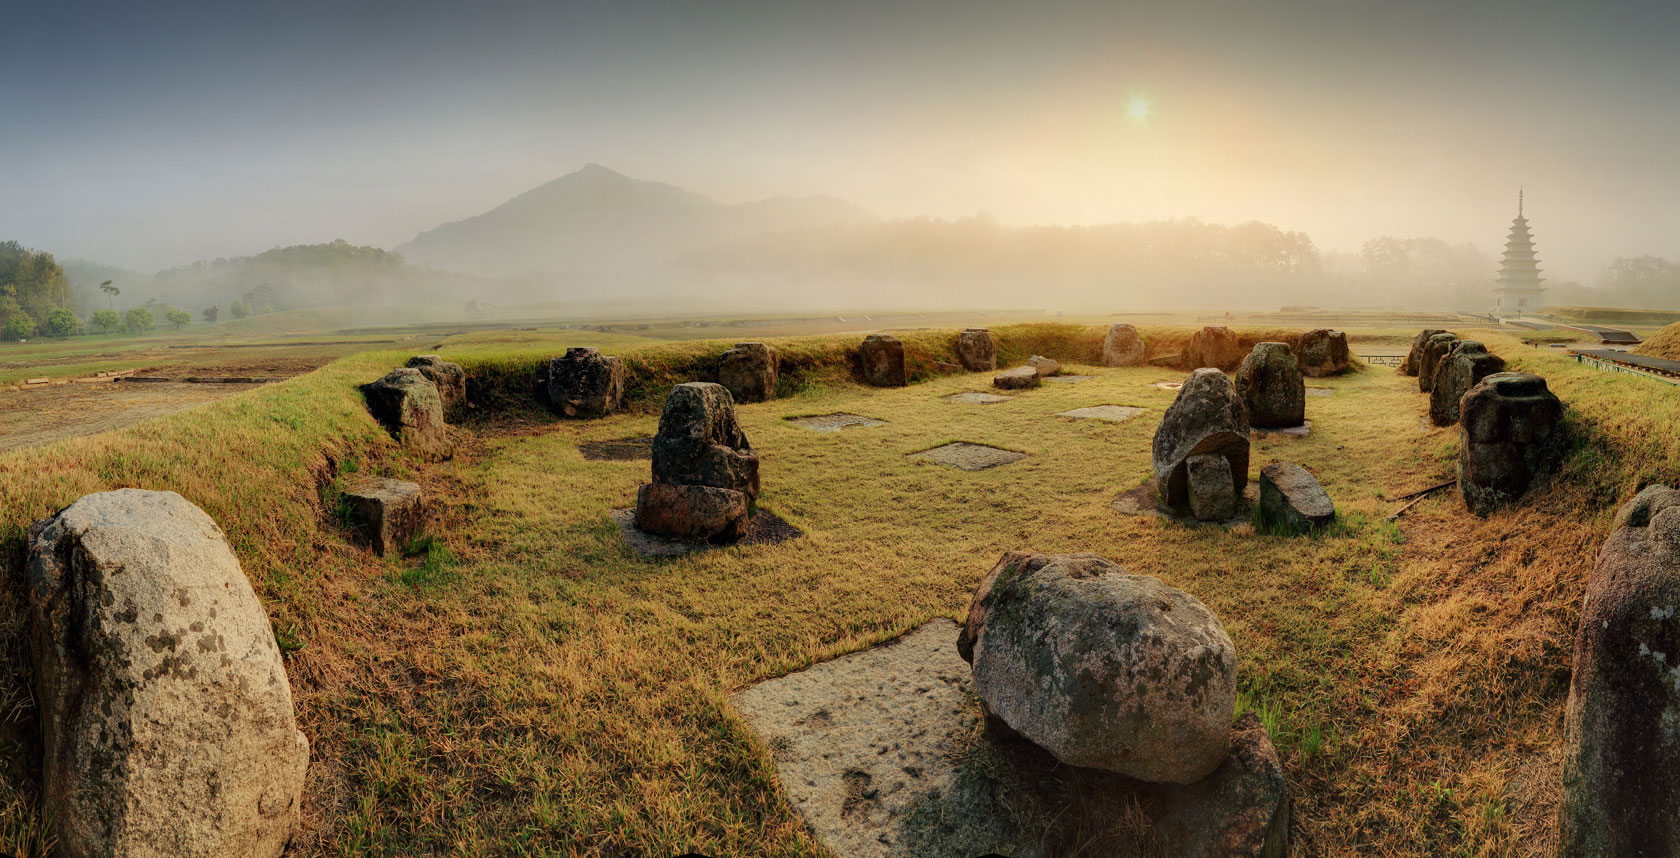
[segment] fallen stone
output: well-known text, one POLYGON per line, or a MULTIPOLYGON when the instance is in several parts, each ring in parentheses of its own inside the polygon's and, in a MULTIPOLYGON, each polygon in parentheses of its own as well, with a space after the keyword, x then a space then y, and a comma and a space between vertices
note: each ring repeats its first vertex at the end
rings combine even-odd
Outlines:
POLYGON ((1409 376, 1419 376, 1423 352, 1429 340, 1436 335, 1450 332, 1440 329, 1426 329, 1419 332, 1414 339, 1410 349, 1401 366, 1402 373, 1409 376))
POLYGON ((1300 372, 1306 377, 1319 378, 1335 375, 1346 371, 1352 362, 1345 333, 1326 329, 1316 329, 1303 333, 1297 355, 1300 372))
POLYGON ((565 355, 550 360, 547 387, 550 406, 564 417, 588 419, 604 417, 616 411, 622 403, 625 387, 625 370, 622 362, 617 356, 604 356, 594 347, 567 348, 565 355))
POLYGON ((1425 393, 1432 392, 1435 369, 1438 362, 1447 355, 1458 342, 1457 334, 1442 333, 1434 335, 1425 343, 1418 362, 1419 391, 1425 393))
POLYGON ((978 392, 964 392, 943 397, 948 401, 970 404, 993 404, 1011 401, 1013 397, 1009 396, 978 392))
POLYGON ((1460 451, 1457 469, 1459 491, 1470 511, 1481 517, 1518 500, 1543 475, 1555 469, 1562 456, 1566 440, 1562 423, 1563 405, 1549 390, 1543 377, 1527 373, 1507 372, 1491 374, 1469 390, 1461 400, 1460 451))
POLYGON ((778 364, 778 352, 762 342, 738 343, 720 357, 718 369, 718 380, 730 393, 736 402, 762 402, 775 398, 778 364))
POLYGON ((1334 521, 1335 513, 1333 503, 1316 478, 1302 467, 1292 463, 1278 462, 1262 467, 1260 479, 1260 518, 1262 526, 1290 533, 1301 533, 1328 526, 1334 521))
POLYGON ((1194 371, 1183 384, 1174 402, 1167 410, 1153 438, 1152 447, 1153 472, 1166 507, 1180 513, 1192 511, 1187 462, 1191 456, 1214 455, 1225 457, 1229 464, 1234 496, 1240 496, 1247 483, 1250 444, 1247 411, 1228 378, 1217 369, 1204 368, 1194 371))
POLYGON ((1139 407, 1112 405, 1100 405, 1074 409, 1058 413, 1057 416, 1082 419, 1091 419, 1117 423, 1124 422, 1146 411, 1139 407))
POLYGON ((217 524, 176 493, 122 489, 88 495, 30 529, 28 565, 32 644, 43 747, 42 804, 49 809, 58 855, 73 858, 196 856, 211 858, 280 856, 296 823, 308 759, 308 742, 296 726, 289 684, 268 617, 217 524))
POLYGON ((424 457, 437 458, 450 456, 452 449, 444 419, 442 401, 435 385, 417 369, 401 368, 392 371, 378 381, 360 386, 371 414, 405 447, 424 457))
POLYGON ((824 433, 837 432, 847 428, 870 427, 884 425, 886 421, 848 413, 833 413, 833 414, 783 418, 792 424, 813 431, 824 433))
POLYGON ((1107 367, 1127 367, 1144 365, 1146 361, 1146 346, 1135 327, 1129 324, 1114 323, 1109 325, 1105 336, 1103 348, 1103 365, 1107 367))
POLYGON ((987 372, 996 370, 996 348, 992 337, 987 328, 966 328, 957 335, 956 350, 962 368, 972 372, 987 372))
POLYGON ((1488 352, 1481 342, 1460 340, 1444 358, 1437 362, 1432 383, 1430 406, 1430 420, 1436 426, 1447 426, 1458 422, 1460 415, 1460 401, 1470 388, 1488 376, 1505 370, 1504 360, 1488 352))
POLYGON ((1038 355, 1032 355, 1027 362, 1027 366, 1033 368, 1041 379, 1055 375, 1060 372, 1060 363, 1056 360, 1038 355))
POLYGON ((418 369, 437 389, 444 408, 446 418, 459 413, 466 405, 466 375, 460 364, 443 360, 438 354, 412 356, 406 363, 407 367, 418 369))
POLYGON ((1186 354, 1189 369, 1212 367, 1228 372, 1235 369, 1247 353, 1241 346, 1238 336, 1227 327, 1216 327, 1208 326, 1192 335, 1186 354))
POLYGON ((923 451, 909 454, 909 458, 930 461, 934 463, 967 471, 978 471, 1013 463, 1026 457, 1025 453, 965 442, 953 442, 923 451))
POLYGON ((1255 345, 1251 353, 1243 359, 1236 376, 1236 388, 1246 407, 1251 426, 1262 428, 1280 428, 1298 426, 1304 422, 1305 394, 1304 380, 1290 347, 1282 342, 1263 342, 1255 345))
POLYGON ((380 557, 401 553, 406 545, 422 534, 425 528, 425 507, 420 486, 416 483, 388 478, 368 478, 353 483, 344 490, 344 498, 347 505, 352 528, 380 557))
POLYGON ((993 377, 993 385, 1000 389, 1013 390, 1037 388, 1041 385, 1041 376, 1035 368, 1030 366, 1023 366, 1000 372, 993 377))
POLYGON ((863 380, 868 385, 880 387, 901 387, 907 385, 904 347, 895 336, 884 334, 871 334, 866 337, 860 347, 860 361, 863 380))

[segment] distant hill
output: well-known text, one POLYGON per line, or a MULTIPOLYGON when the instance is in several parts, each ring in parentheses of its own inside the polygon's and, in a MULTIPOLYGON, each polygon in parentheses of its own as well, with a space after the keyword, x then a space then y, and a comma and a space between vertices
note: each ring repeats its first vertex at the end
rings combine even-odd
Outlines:
POLYGON ((744 204, 724 204, 705 196, 667 184, 634 179, 593 163, 579 170, 524 193, 483 214, 439 226, 394 249, 410 262, 465 273, 491 275, 558 275, 581 282, 619 282, 652 276, 680 254, 766 234, 873 222, 873 216, 854 205, 838 199, 778 197, 744 204))

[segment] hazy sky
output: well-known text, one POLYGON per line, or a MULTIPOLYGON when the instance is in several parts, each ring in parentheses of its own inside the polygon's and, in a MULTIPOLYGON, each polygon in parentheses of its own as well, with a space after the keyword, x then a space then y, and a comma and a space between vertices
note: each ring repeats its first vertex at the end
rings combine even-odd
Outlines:
POLYGON ((0 237, 71 255, 148 269, 332 238, 390 247, 444 221, 466 217, 591 161, 735 202, 780 194, 841 196, 883 216, 992 214, 1005 223, 1083 223, 1193 216, 1224 223, 1258 218, 1311 234, 1322 249, 1353 249, 1373 234, 1432 235, 1498 250, 1522 182, 1547 274, 1588 280, 1615 255, 1680 253, 1680 3, 1262 1, 1103 3, 878 2, 334 2, 94 3, 0 0, 7 36, 0 52, 0 237), (1138 96, 1152 105, 1147 121, 1133 121, 1126 108, 1138 96))

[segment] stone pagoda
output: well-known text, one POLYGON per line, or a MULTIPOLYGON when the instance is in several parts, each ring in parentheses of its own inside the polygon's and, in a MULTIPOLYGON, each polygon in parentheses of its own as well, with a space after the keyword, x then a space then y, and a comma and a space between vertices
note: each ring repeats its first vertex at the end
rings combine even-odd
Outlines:
POLYGON ((1512 224, 1505 247, 1499 279, 1494 289, 1495 297, 1494 315, 1501 316, 1523 315, 1538 313, 1542 305, 1541 297, 1544 291, 1527 219, 1523 215, 1523 193, 1519 191, 1518 213, 1512 224))

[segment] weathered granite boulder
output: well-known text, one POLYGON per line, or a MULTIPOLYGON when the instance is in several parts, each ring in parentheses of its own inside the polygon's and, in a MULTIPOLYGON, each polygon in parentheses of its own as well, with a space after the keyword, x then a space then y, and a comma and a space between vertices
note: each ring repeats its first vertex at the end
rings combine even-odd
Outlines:
POLYGON ((1418 367, 1419 391, 1427 393, 1433 391, 1434 374, 1437 364, 1449 353, 1459 340, 1456 334, 1448 333, 1442 333, 1432 336, 1425 344, 1419 358, 1418 367))
POLYGON ((1304 422, 1305 396, 1304 380, 1295 357, 1287 344, 1279 342, 1263 342, 1255 345, 1253 350, 1242 362, 1236 374, 1236 388, 1247 409, 1250 425, 1262 428, 1281 428, 1299 426, 1304 422))
POLYGON ((957 337, 956 350, 960 363, 964 369, 973 372, 984 372, 996 370, 996 349, 994 341, 988 329, 971 327, 963 330, 957 337))
POLYGON ((1553 469, 1561 458, 1565 444, 1565 432, 1561 421, 1564 407, 1540 376, 1515 371, 1491 374, 1469 390, 1461 400, 1460 451, 1457 469, 1459 491, 1470 511, 1482 517, 1520 498, 1537 478, 1553 469))
POLYGON ((884 334, 871 334, 866 337, 860 347, 860 362, 863 380, 868 385, 880 387, 897 387, 908 385, 905 365, 905 355, 902 343, 895 336, 884 334))
POLYGON ((466 404, 466 375, 460 364, 444 361, 438 354, 413 356, 407 361, 406 367, 418 369, 437 389, 447 418, 460 412, 466 404))
POLYGON ((1291 804, 1277 752, 1263 723, 1253 712, 1247 712, 1237 719, 1231 731, 1229 756, 1211 775, 1190 785, 1163 785, 1153 790, 1164 812, 1154 820, 1153 835, 1176 858, 1286 858, 1291 804))
POLYGON ((372 415, 405 447, 424 457, 446 457, 453 451, 445 423, 442 400, 435 385, 417 368, 398 368, 377 381, 360 386, 372 415))
POLYGON ((1236 670, 1235 649, 1217 618, 1199 600, 1152 577, 1132 575, 1113 562, 1091 554, 1054 555, 1013 552, 1006 554, 976 588, 958 650, 973 666, 975 691, 988 713, 1066 764, 1103 769, 1146 781, 1189 784, 1210 775, 1227 758, 1235 695, 1236 670))
POLYGON ((636 518, 637 527, 649 533, 685 539, 732 540, 745 534, 746 514, 759 493, 758 460, 736 418, 733 401, 727 389, 717 383, 695 382, 676 385, 667 397, 652 448, 652 483, 664 487, 699 487, 713 491, 646 488, 639 491, 636 518))
POLYGON ((1436 334, 1450 333, 1441 329, 1426 329, 1419 332, 1414 339, 1410 349, 1401 367, 1402 373, 1409 376, 1415 376, 1419 375, 1422 357, 1426 344, 1436 334))
POLYGON ((1505 363, 1503 359, 1488 352, 1482 343, 1477 341, 1459 340, 1444 358, 1437 362, 1432 383, 1430 406, 1431 421, 1437 426, 1448 426, 1459 421, 1460 401, 1469 389, 1489 375, 1504 371, 1505 363))
POLYGON ((1042 383, 1040 375, 1033 366, 1024 366, 1003 371, 996 374, 993 379, 993 385, 1001 389, 1024 389, 1040 387, 1042 383))
POLYGON ((1027 365, 1035 370, 1040 378, 1057 375, 1060 371, 1060 363, 1053 359, 1033 354, 1028 360, 1027 365))
POLYGON ((399 552, 425 530, 425 509, 421 487, 416 483, 388 478, 368 478, 353 483, 345 489, 344 496, 352 527, 380 557, 399 552))
POLYGON ((659 483, 647 483, 639 486, 636 513, 636 526, 646 532, 689 541, 706 541, 722 544, 736 541, 746 536, 749 524, 749 501, 745 492, 702 485, 670 485, 659 483))
POLYGON ((1602 547, 1587 587, 1575 642, 1572 679, 1566 710, 1562 801, 1559 813, 1559 857, 1680 856, 1680 733, 1673 725, 1674 713, 1680 712, 1680 602, 1680 492, 1666 486, 1650 486, 1619 512, 1615 529, 1602 547))
POLYGON ((1223 521, 1236 516, 1239 495, 1235 489, 1230 461, 1223 456, 1216 454, 1199 454, 1188 457, 1186 467, 1189 511, 1198 521, 1223 521))
POLYGON ((775 398, 779 356, 777 350, 761 342, 738 343, 720 357, 718 369, 718 382, 727 388, 736 402, 762 402, 775 398))
POLYGON ((548 374, 548 395, 551 408, 563 416, 573 418, 600 418, 615 412, 622 404, 625 388, 625 370, 622 362, 617 356, 604 356, 594 347, 572 347, 562 356, 551 359, 548 374))
POLYGON ((206 513, 174 493, 125 489, 88 495, 30 529, 28 568, 33 653, 43 746, 43 800, 58 841, 57 855, 75 858, 204 856, 208 858, 271 858, 282 853, 296 819, 308 761, 308 742, 296 726, 287 677, 269 620, 221 531, 206 513))
POLYGON ((1351 362, 1347 338, 1344 332, 1325 329, 1315 329, 1302 334, 1297 356, 1301 373, 1306 377, 1321 378, 1338 374, 1347 370, 1351 362))
POLYGON ((1115 323, 1109 325, 1103 344, 1103 365, 1107 367, 1124 367, 1145 365, 1146 359, 1146 346, 1135 327, 1129 324, 1115 323))
POLYGON ((1276 462, 1261 469, 1259 510, 1262 526, 1294 533, 1306 532, 1330 525, 1334 521, 1335 513, 1332 501, 1314 476, 1296 463, 1276 462))
POLYGON ((1186 353, 1188 368, 1214 367, 1227 372, 1236 368, 1245 356, 1237 335, 1228 328, 1208 326, 1193 334, 1186 353))
MULTIPOLYGON (((1240 498, 1247 481, 1249 458, 1249 422, 1246 408, 1228 378, 1216 368, 1201 368, 1192 373, 1182 385, 1174 402, 1167 410, 1153 438, 1152 447, 1153 472, 1165 506, 1179 512, 1193 512, 1188 460, 1193 456, 1210 455, 1225 458, 1229 464, 1233 497, 1240 498)), ((1217 497, 1206 497, 1197 503, 1211 506, 1217 503, 1217 497)))

